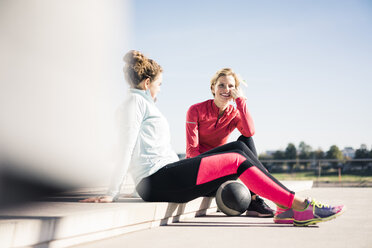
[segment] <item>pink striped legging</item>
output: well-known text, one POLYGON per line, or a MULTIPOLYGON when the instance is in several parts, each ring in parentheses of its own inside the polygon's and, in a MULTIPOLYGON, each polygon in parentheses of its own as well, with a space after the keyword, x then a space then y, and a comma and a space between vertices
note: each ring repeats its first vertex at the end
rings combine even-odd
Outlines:
POLYGON ((252 191, 259 195, 285 207, 291 207, 294 197, 294 192, 289 190, 268 172, 243 141, 235 141, 213 149, 196 157, 182 160, 169 164, 165 166, 153 174, 142 179, 136 187, 137 191, 143 200, 148 201, 153 201, 176 202, 181 203, 189 201, 198 197, 208 195, 216 191, 220 185, 228 180, 239 179, 252 191))

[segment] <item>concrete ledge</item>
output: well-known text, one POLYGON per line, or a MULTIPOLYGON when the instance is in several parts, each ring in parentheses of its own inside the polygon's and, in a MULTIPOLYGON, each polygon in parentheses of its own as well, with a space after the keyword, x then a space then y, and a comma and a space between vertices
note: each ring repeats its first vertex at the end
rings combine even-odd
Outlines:
POLYGON ((138 198, 136 199, 122 199, 118 202, 105 204, 99 203, 55 202, 35 202, 22 207, 0 211, 0 235, 1 247, 66 247, 86 242, 92 241, 139 230, 155 227, 178 221, 181 219, 204 215, 208 212, 216 212, 216 207, 215 202, 210 198, 199 198, 185 204, 167 203, 147 203, 138 198))
POLYGON ((311 180, 305 180, 301 181, 281 181, 287 188, 292 190, 296 192, 307 190, 312 188, 313 186, 313 181, 311 180))
MULTIPOLYGON (((15 208, 0 211, 0 241, 1 247, 30 247, 35 248, 39 247, 58 248, 70 246, 107 238, 127 233, 156 227, 176 222, 185 219, 216 212, 217 208, 214 198, 207 197, 199 198, 184 204, 168 203, 147 203, 138 198, 120 198, 118 202, 105 204, 101 203, 79 203, 78 200, 105 192, 97 189, 83 189, 70 193, 45 199, 45 201, 35 202, 15 208)), ((282 181, 285 186, 296 192, 312 188, 312 181, 282 181)), ((276 207, 272 202, 268 202, 271 207, 276 207)))

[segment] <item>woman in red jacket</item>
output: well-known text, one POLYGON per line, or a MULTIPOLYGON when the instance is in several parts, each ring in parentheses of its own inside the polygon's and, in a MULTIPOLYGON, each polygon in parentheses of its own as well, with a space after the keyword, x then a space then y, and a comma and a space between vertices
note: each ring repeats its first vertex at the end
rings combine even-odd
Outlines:
MULTIPOLYGON (((203 102, 192 105, 187 112, 186 123, 186 139, 187 143, 186 150, 186 157, 191 158, 227 143, 228 137, 236 127, 242 135, 237 139, 243 141, 257 158, 257 154, 252 137, 255 132, 253 120, 246 106, 246 99, 242 94, 239 87, 240 81, 237 75, 229 68, 223 68, 216 73, 211 80, 211 92, 215 98, 203 102), (236 108, 229 103, 232 99, 236 104, 236 108)), ((252 201, 247 211, 247 216, 269 217, 273 217, 274 211, 257 195, 252 192, 252 201)))

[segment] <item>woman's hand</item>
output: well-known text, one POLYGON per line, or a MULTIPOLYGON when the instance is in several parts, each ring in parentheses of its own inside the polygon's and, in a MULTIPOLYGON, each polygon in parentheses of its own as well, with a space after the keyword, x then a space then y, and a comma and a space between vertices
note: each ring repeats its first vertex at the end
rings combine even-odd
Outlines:
POLYGON ((235 89, 231 89, 231 97, 232 95, 234 102, 237 98, 242 97, 243 97, 243 94, 241 90, 239 89, 241 88, 233 88, 235 89))
POLYGON ((109 203, 113 202, 113 197, 111 196, 96 196, 98 197, 93 197, 82 200, 78 201, 80 202, 91 203, 109 203))

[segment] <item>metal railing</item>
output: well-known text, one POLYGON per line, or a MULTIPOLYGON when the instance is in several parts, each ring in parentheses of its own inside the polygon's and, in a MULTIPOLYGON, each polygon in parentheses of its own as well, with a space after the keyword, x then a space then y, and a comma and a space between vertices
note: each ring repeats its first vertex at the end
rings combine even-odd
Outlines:
POLYGON ((363 176, 364 175, 372 176, 372 159, 346 159, 342 160, 334 159, 300 159, 266 160, 262 159, 261 162, 269 171, 275 173, 292 173, 304 171, 311 172, 311 171, 319 178, 324 174, 338 174, 340 181, 342 174, 355 174, 363 176))

